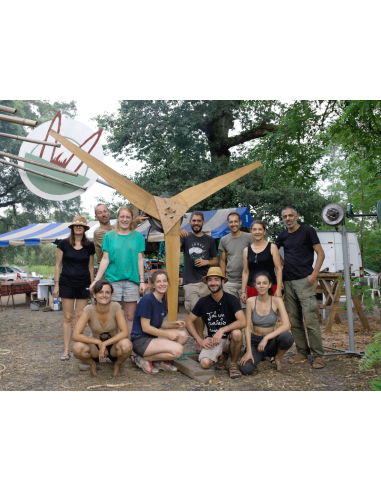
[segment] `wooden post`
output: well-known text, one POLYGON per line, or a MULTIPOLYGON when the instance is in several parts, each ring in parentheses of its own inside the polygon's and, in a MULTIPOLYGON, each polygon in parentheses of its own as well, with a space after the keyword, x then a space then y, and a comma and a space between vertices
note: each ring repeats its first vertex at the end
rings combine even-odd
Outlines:
POLYGON ((175 225, 165 236, 166 260, 166 266, 170 284, 168 290, 168 317, 169 321, 176 321, 178 312, 178 293, 180 256, 180 227, 181 221, 178 221, 175 225))
POLYGON ((340 300, 341 290, 341 286, 344 280, 342 278, 338 278, 336 287, 335 291, 334 300, 330 313, 328 321, 326 326, 325 333, 329 333, 333 330, 332 329, 333 322, 337 313, 337 308, 340 300))
POLYGON ((364 313, 359 299, 357 295, 355 294, 352 298, 355 307, 361 321, 363 328, 362 333, 365 329, 365 331, 370 331, 370 327, 367 318, 364 313))

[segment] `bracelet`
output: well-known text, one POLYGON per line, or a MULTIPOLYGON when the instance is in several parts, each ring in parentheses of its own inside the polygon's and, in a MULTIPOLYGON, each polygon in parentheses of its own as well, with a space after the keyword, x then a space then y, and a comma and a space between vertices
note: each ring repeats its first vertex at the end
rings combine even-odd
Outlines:
POLYGON ((55 283, 59 283, 59 281, 55 281, 55 283))

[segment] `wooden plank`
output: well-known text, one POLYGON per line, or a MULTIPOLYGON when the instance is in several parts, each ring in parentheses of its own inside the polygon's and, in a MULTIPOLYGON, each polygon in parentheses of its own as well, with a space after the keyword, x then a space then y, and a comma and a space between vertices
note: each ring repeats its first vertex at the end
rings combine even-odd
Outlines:
POLYGON ((343 279, 339 279, 336 285, 334 300, 330 313, 326 326, 325 331, 325 333, 329 333, 332 331, 332 327, 335 316, 337 312, 337 308, 339 303, 341 292, 341 284, 343 283, 343 279))
POLYGON ((178 294, 179 276, 180 254, 180 219, 165 237, 166 261, 166 268, 168 273, 170 285, 169 285, 167 297, 168 301, 168 317, 169 321, 176 321, 178 312, 178 294))
POLYGON ((186 360, 175 360, 171 362, 178 370, 187 376, 201 383, 206 384, 212 379, 214 378, 214 369, 211 368, 207 369, 203 369, 199 363, 191 359, 187 358, 186 360))
POLYGON ((363 311, 359 298, 355 294, 352 298, 352 300, 357 311, 363 327, 362 333, 365 329, 365 331, 370 331, 370 327, 368 321, 368 320, 363 311))
POLYGON ((189 208, 194 205, 240 178, 262 165, 260 161, 256 162, 208 181, 197 185, 187 189, 172 198, 175 202, 180 197, 183 199, 189 208))
POLYGON ((50 135, 52 136, 66 148, 92 169, 100 176, 104 179, 123 196, 127 199, 134 205, 148 214, 160 220, 160 218, 155 203, 154 196, 132 182, 96 158, 77 146, 61 135, 50 129, 50 135))

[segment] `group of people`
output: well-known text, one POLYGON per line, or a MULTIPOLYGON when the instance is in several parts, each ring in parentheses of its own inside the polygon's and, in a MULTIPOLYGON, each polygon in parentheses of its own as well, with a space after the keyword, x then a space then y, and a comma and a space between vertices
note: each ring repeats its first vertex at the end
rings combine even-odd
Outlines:
POLYGON ((131 208, 125 207, 119 208, 115 229, 110 222, 110 213, 104 204, 98 204, 95 213, 100 225, 94 233, 94 244, 86 238, 87 223, 83 217, 75 217, 70 225, 71 235, 58 244, 54 294, 61 297, 64 314, 64 353, 60 360, 69 361, 74 302, 76 300, 73 354, 83 362, 90 365, 91 376, 95 376, 97 363, 105 358, 114 364, 114 377, 120 376, 120 366, 128 357, 146 373, 178 370, 171 362, 181 356, 189 333, 195 340, 201 366, 206 369, 214 365, 217 370, 228 370, 232 379, 253 373, 260 361, 269 356, 278 372, 283 372, 282 357, 295 341, 297 355, 288 361, 294 364, 305 363, 312 354, 312 368, 324 368, 322 338, 316 313, 317 305, 314 283, 324 260, 324 253, 314 228, 298 224, 299 214, 293 206, 287 206, 282 211, 282 219, 286 227, 273 244, 267 240, 265 222, 256 219, 251 225, 250 233, 241 231, 242 222, 239 213, 233 212, 228 215, 227 222, 230 232, 219 241, 220 258, 213 238, 202 231, 205 223, 203 212, 193 211, 189 220, 192 232, 181 231, 181 246, 184 258, 183 284, 185 295, 185 307, 188 312, 186 321, 166 321, 167 305, 165 297, 170 281, 165 270, 156 270, 152 276, 152 293, 139 297, 148 290, 144 278, 143 254, 145 247, 144 237, 134 228, 146 218, 139 216, 134 222, 131 208), (94 252, 97 256, 99 267, 94 279, 94 252), (93 336, 85 336, 84 331, 87 323, 93 336), (92 292, 94 299, 92 305, 87 302, 92 292), (246 350, 241 358, 244 337, 246 350), (280 255, 279 250, 283 246, 284 260, 280 255), (279 315, 282 323, 275 326, 279 315), (315 251, 317 256, 314 268, 313 263, 315 251))

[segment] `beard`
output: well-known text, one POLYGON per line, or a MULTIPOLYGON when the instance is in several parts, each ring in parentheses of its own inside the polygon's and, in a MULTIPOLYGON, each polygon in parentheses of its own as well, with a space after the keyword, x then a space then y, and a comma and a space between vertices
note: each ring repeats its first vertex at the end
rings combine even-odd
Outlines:
POLYGON ((221 289, 222 290, 223 285, 221 283, 218 287, 214 287, 212 288, 216 290, 212 290, 208 285, 208 287, 210 291, 210 292, 214 293, 218 293, 221 289))
POLYGON ((193 232, 201 232, 202 230, 202 226, 198 226, 198 225, 195 226, 191 224, 191 228, 193 232))
POLYGON ((297 222, 296 218, 292 223, 291 225, 287 225, 287 228, 290 229, 294 227, 297 223, 297 222))

